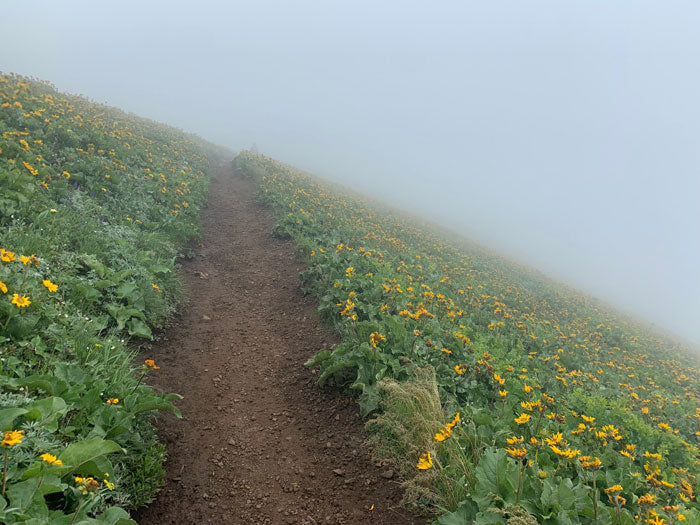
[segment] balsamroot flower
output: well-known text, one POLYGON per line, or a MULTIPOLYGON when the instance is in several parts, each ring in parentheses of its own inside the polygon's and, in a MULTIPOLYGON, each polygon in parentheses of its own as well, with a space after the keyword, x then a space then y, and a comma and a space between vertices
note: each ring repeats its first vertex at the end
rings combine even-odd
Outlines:
POLYGON ((518 424, 522 425, 528 423, 531 418, 532 417, 528 414, 524 413, 518 417, 513 420, 518 424))
POLYGON ((505 448, 506 452, 511 456, 517 459, 521 459, 527 455, 527 450, 524 448, 505 448))
POLYGON ((62 461, 55 456, 49 453, 46 453, 39 456, 42 460, 52 466, 63 466, 63 465, 62 461))
POLYGON ((426 452, 421 455, 416 466, 419 470, 426 470, 432 468, 433 464, 432 458, 430 452, 426 452))
POLYGON ((156 366, 155 361, 151 359, 148 359, 144 361, 146 367, 153 370, 157 370, 161 368, 158 366, 156 366))
POLYGON ((9 251, 4 250, 6 249, 0 249, 0 260, 4 262, 11 262, 15 260, 16 259, 15 254, 16 253, 9 251))
POLYGON ((370 334, 370 341, 373 348, 377 348, 377 344, 382 341, 386 341, 386 337, 384 335, 374 332, 370 334))
POLYGON ((49 280, 43 280, 42 283, 47 289, 50 292, 56 292, 58 289, 58 285, 54 283, 53 283, 49 280))
POLYGON ((31 303, 31 302, 28 296, 23 295, 22 297, 15 293, 13 296, 13 297, 11 302, 19 308, 28 307, 31 303))
POLYGON ((21 443, 24 437, 25 431, 21 430, 16 431, 12 430, 4 433, 4 436, 0 445, 3 447, 10 447, 21 443))

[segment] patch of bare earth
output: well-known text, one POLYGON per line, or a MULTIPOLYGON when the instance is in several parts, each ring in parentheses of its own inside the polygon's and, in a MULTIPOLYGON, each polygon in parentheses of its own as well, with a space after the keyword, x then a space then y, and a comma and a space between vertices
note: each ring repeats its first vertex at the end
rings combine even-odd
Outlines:
POLYGON ((313 299, 301 295, 298 274, 304 266, 294 260, 292 243, 276 239, 270 234, 274 222, 268 211, 254 201, 254 182, 231 176, 229 166, 216 168, 208 203, 203 212, 203 245, 196 257, 182 266, 190 301, 177 321, 153 347, 152 354, 162 369, 150 377, 156 389, 181 393, 185 398, 177 403, 183 414, 182 421, 170 415, 158 419, 159 432, 168 449, 167 482, 154 503, 136 516, 141 524, 283 524, 354 523, 389 524, 425 523, 398 509, 403 494, 390 466, 374 464, 363 445, 363 424, 356 405, 340 392, 318 388, 314 374, 302 365, 315 351, 333 344, 334 336, 320 324, 313 299))

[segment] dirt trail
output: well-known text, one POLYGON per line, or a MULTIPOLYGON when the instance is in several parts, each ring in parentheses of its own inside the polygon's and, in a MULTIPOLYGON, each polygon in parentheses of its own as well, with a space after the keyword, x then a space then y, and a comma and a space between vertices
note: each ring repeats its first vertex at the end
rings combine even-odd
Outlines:
POLYGON ((136 517, 141 524, 268 524, 361 523, 386 524, 422 523, 397 509, 402 493, 389 467, 372 463, 362 444, 364 427, 355 405, 339 393, 320 389, 303 363, 316 350, 334 343, 333 335, 320 325, 313 300, 300 294, 298 274, 302 267, 293 257, 293 246, 270 236, 274 222, 268 212, 254 201, 254 182, 231 176, 229 165, 216 168, 208 204, 203 211, 203 246, 196 257, 182 267, 190 300, 179 319, 151 351, 161 369, 151 378, 156 389, 180 392, 185 398, 177 403, 184 416, 182 422, 168 415, 159 420, 160 433, 168 449, 167 482, 156 501, 136 517))

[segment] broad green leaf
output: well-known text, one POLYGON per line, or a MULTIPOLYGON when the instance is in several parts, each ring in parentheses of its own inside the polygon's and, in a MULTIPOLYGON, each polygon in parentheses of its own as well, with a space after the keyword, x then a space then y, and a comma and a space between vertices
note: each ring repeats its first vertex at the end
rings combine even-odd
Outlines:
POLYGON ((574 507, 576 499, 572 484, 570 479, 565 478, 561 480, 558 489, 558 502, 564 510, 568 511, 574 507))
POLYGON ((77 442, 67 447, 60 455, 59 459, 67 466, 71 466, 71 472, 80 470, 81 466, 101 456, 108 454, 122 451, 122 448, 115 442, 98 438, 77 442))
POLYGON ((174 406, 170 400, 159 397, 153 397, 139 403, 130 411, 134 414, 155 410, 162 410, 169 411, 176 415, 178 418, 182 418, 181 412, 174 406))
POLYGON ((57 397, 51 397, 42 399, 31 404, 27 407, 28 411, 25 415, 27 419, 40 422, 43 427, 50 432, 54 432, 57 430, 58 418, 67 412, 68 407, 64 399, 57 397))
POLYGON ((132 282, 122 283, 115 291, 116 296, 122 298, 126 298, 130 303, 133 302, 132 299, 138 288, 137 284, 132 282))
POLYGON ((470 499, 468 499, 461 502, 455 511, 444 514, 438 518, 435 525, 462 525, 470 523, 473 523, 474 520, 478 511, 478 507, 476 503, 470 499))
POLYGON ((14 420, 21 415, 25 414, 27 410, 23 408, 9 408, 7 409, 0 410, 0 431, 4 432, 14 429, 13 424, 14 420))
POLYGON ((39 517, 48 515, 48 509, 44 500, 44 495, 63 491, 64 486, 56 476, 50 476, 46 475, 40 487, 36 479, 29 479, 8 485, 6 494, 12 508, 16 508, 30 515, 39 517))
POLYGON ((127 322, 128 333, 133 336, 139 337, 147 339, 153 339, 151 330, 145 322, 140 319, 134 317, 127 322))

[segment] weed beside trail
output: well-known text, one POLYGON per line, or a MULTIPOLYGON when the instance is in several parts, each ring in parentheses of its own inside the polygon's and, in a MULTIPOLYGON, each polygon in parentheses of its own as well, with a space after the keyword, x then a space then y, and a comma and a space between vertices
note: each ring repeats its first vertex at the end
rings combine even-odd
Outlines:
POLYGON ((342 339, 334 349, 321 350, 307 365, 318 368, 320 382, 349 387, 355 394, 364 415, 375 414, 368 427, 380 452, 392 455, 408 486, 407 497, 438 512, 440 524, 477 523, 481 524, 700 523, 697 489, 700 460, 698 448, 700 413, 700 363, 687 349, 654 334, 571 289, 548 281, 534 272, 410 220, 384 212, 381 207, 266 157, 245 152, 236 159, 236 167, 259 177, 259 198, 277 214, 276 234, 294 239, 309 268, 301 275, 304 289, 318 298, 321 311, 342 339))
POLYGON ((207 190, 205 144, 181 132, 77 97, 57 93, 50 85, 14 76, 0 75, 0 426, 3 458, 0 523, 130 523, 126 509, 148 503, 163 480, 164 447, 158 443, 148 417, 156 410, 173 410, 172 395, 157 394, 143 383, 149 373, 168 373, 151 360, 134 365, 128 339, 151 339, 151 330, 171 314, 182 292, 176 275, 176 258, 187 240, 198 233, 199 211, 207 190))

